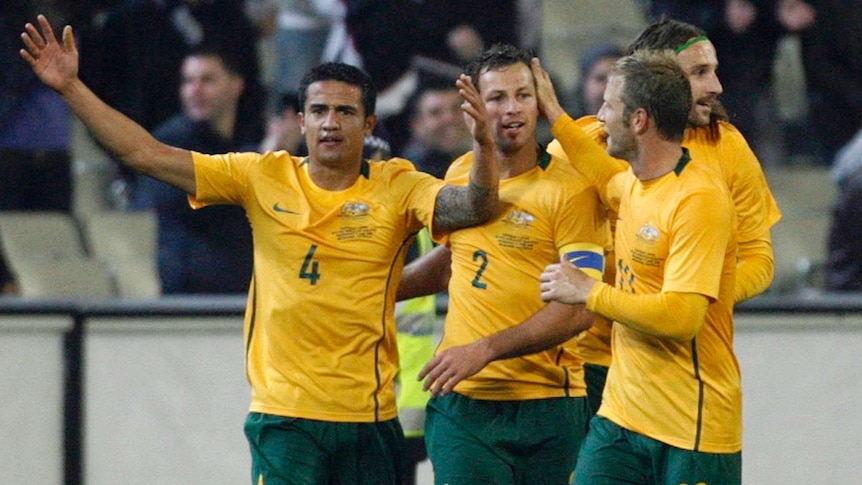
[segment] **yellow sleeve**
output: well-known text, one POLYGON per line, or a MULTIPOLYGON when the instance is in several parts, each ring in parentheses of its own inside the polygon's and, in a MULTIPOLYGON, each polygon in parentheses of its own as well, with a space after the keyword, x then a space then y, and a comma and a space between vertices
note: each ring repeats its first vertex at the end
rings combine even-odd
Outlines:
POLYGON ((762 293, 768 289, 774 278, 774 257, 770 234, 768 229, 759 237, 746 241, 738 240, 736 275, 734 298, 736 303, 749 299, 762 293))
POLYGON ((628 169, 627 162, 611 157, 600 144, 592 138, 568 114, 562 114, 552 126, 552 133, 566 155, 565 159, 569 160, 581 174, 585 176, 593 186, 597 189, 604 204, 613 211, 618 211, 618 203, 609 201, 618 201, 619 197, 617 193, 621 186, 615 182, 622 179, 615 177, 628 169))
POLYGON ((667 292, 640 295, 628 293, 604 283, 599 283, 594 286, 589 295, 586 304, 588 310, 601 314, 617 322, 649 335, 683 341, 692 339, 699 331, 704 322, 710 300, 704 295, 693 293, 667 292))

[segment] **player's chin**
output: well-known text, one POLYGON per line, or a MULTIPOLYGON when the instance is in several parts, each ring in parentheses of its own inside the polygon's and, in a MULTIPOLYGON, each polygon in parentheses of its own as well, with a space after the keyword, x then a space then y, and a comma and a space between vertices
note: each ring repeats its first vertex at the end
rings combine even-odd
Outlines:
POLYGON ((704 126, 709 125, 710 121, 710 117, 712 112, 712 107, 700 104, 696 104, 690 114, 689 119, 689 124, 696 127, 704 126))

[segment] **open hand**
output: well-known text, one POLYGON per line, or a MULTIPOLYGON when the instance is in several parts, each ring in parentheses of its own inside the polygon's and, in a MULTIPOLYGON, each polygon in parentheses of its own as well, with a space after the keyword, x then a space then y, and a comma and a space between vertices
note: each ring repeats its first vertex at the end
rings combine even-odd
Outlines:
POLYGON ((63 41, 62 45, 57 41, 52 28, 44 15, 38 15, 37 19, 41 32, 31 23, 25 24, 25 31, 20 35, 26 49, 19 50, 21 56, 31 67, 36 75, 43 83, 57 91, 61 92, 76 80, 78 75, 78 53, 75 44, 71 26, 66 26, 63 31, 63 41))
POLYGON ((464 101, 460 106, 465 115, 465 121, 472 134, 475 141, 484 146, 493 144, 494 140, 488 124, 488 118, 484 103, 478 90, 474 85, 470 77, 462 73, 456 81, 456 85, 464 101))
POLYGON ((540 110, 551 125, 564 113, 556 94, 554 87, 549 74, 541 65, 539 59, 534 57, 531 62, 531 69, 535 80, 538 105, 540 110))

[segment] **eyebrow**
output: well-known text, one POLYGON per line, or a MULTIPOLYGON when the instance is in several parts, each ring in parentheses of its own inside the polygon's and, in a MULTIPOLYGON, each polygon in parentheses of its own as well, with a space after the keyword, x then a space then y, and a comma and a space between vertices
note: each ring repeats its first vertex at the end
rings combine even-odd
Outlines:
POLYGON ((359 107, 357 105, 347 104, 338 104, 332 105, 325 103, 310 103, 310 108, 325 108, 329 109, 330 108, 341 111, 348 110, 358 111, 359 107))

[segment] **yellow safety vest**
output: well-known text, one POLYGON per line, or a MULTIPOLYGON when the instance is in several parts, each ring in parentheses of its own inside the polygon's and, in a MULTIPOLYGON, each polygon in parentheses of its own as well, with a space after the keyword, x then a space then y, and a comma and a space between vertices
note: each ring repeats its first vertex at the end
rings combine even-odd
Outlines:
MULTIPOLYGON (((437 325, 436 306, 436 295, 427 295, 402 302, 396 307, 397 341, 400 362, 398 404, 399 416, 406 438, 424 436, 425 407, 429 398, 429 393, 422 390, 422 382, 417 380, 418 373, 433 355, 437 325)), ((433 249, 433 243, 426 228, 417 233, 416 240, 420 256, 433 249)))

